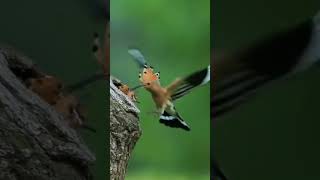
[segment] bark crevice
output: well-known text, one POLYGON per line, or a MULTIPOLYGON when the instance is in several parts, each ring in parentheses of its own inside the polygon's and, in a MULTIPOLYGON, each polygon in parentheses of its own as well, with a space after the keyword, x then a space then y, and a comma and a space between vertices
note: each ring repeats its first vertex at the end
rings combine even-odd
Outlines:
POLYGON ((17 179, 30 179, 37 180, 50 179, 54 180, 67 179, 81 179, 85 180, 91 178, 89 167, 95 160, 95 156, 90 151, 76 131, 68 125, 67 120, 52 107, 25 86, 24 82, 27 78, 36 77, 43 75, 29 58, 8 47, 1 47, 0 50, 0 179, 12 180, 17 179))

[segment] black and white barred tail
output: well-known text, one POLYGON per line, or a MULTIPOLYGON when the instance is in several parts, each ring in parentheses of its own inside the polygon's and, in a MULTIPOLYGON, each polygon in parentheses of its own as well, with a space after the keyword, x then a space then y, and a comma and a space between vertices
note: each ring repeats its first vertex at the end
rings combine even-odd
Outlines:
POLYGON ((160 117, 160 118, 159 122, 167 126, 174 128, 181 128, 187 131, 190 131, 190 127, 188 125, 179 115, 179 114, 174 115, 170 115, 168 112, 164 111, 164 112, 160 117))

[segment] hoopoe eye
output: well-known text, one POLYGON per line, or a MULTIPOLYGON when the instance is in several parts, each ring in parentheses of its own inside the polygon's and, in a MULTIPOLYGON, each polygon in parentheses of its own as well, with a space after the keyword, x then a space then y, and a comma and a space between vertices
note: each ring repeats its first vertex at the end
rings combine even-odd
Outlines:
POLYGON ((158 72, 156 73, 155 74, 159 79, 160 73, 160 72, 158 72))

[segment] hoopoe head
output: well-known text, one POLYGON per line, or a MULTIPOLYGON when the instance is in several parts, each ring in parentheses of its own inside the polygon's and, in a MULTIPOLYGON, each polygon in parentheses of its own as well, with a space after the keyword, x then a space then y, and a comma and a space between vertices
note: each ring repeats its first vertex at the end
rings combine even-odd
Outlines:
POLYGON ((82 112, 83 114, 83 110, 79 102, 74 96, 70 95, 61 95, 55 105, 55 109, 60 113, 67 119, 70 126, 73 127, 79 127, 83 124, 84 118, 82 112))
POLYGON ((153 68, 150 66, 144 65, 144 67, 142 73, 139 74, 139 79, 143 86, 148 90, 154 89, 154 88, 159 86, 160 84, 159 80, 160 78, 160 72, 154 73, 153 68))
POLYGON ((62 82, 56 78, 55 77, 46 75, 46 76, 39 78, 31 78, 27 80, 27 85, 29 89, 30 89, 37 94, 44 100, 49 104, 52 104, 50 105, 56 104, 57 100, 59 97, 62 91, 63 87, 62 82))

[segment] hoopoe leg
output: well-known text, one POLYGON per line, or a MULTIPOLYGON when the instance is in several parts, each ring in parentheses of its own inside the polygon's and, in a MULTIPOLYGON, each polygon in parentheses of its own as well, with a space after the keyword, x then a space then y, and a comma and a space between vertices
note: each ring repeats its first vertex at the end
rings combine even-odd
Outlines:
POLYGON ((163 114, 167 106, 165 105, 163 106, 159 108, 158 108, 154 111, 149 112, 149 113, 159 116, 163 114))

